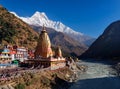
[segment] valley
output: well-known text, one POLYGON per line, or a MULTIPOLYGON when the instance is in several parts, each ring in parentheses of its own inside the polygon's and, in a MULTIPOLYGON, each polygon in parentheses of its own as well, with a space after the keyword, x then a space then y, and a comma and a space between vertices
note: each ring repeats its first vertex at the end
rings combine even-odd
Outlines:
MULTIPOLYGON (((21 0, 18 6, 18 2, 10 5, 1 0, 0 3, 3 3, 4 6, 0 5, 0 89, 120 89, 120 17, 118 6, 120 9, 120 5, 115 4, 115 1, 111 4, 112 1, 106 2, 94 0, 94 3, 88 0, 83 3, 82 0, 78 0, 75 2, 74 0, 69 0, 69 2, 74 1, 70 4, 64 0, 60 0, 49 3, 43 2, 46 0, 40 1, 36 1, 32 0, 28 2, 21 0), (26 6, 23 1, 27 3, 29 7, 26 8, 26 6)), ((10 1, 5 0, 10 3, 10 1)))
POLYGON ((81 65, 81 64, 83 65, 87 65, 88 67, 87 71, 83 73, 80 73, 78 74, 79 78, 78 76, 78 81, 74 83, 72 87, 69 89, 119 89, 120 87, 120 83, 119 85, 120 80, 120 76, 119 78, 117 75, 116 69, 115 71, 112 67, 113 64, 114 66, 115 62, 113 61, 107 61, 99 60, 99 61, 92 59, 90 59, 86 61, 81 61, 83 62, 77 64, 81 65))

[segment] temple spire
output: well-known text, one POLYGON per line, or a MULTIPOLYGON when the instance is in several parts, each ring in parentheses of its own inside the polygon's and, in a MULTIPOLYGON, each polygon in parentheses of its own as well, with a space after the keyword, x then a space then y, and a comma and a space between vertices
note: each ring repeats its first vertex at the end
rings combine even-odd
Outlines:
POLYGON ((58 46, 56 52, 56 57, 62 57, 62 52, 60 46, 58 46))
POLYGON ((46 29, 44 25, 43 25, 41 33, 46 33, 46 29))
POLYGON ((53 55, 51 47, 51 44, 50 39, 48 35, 44 26, 43 24, 43 27, 39 37, 38 44, 35 51, 35 56, 37 57, 41 56, 39 57, 47 58, 53 55))

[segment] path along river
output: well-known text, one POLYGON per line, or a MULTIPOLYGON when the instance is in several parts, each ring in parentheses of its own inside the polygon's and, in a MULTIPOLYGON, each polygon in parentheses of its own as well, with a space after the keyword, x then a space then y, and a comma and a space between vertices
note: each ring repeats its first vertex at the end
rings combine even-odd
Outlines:
POLYGON ((120 89, 120 77, 117 77, 116 75, 116 71, 110 67, 112 66, 110 65, 113 65, 113 62, 109 61, 103 61, 105 62, 101 61, 96 61, 90 60, 92 61, 83 61, 78 64, 81 65, 87 65, 88 67, 87 71, 84 73, 79 73, 79 76, 78 81, 73 84, 70 88, 71 89, 120 89))

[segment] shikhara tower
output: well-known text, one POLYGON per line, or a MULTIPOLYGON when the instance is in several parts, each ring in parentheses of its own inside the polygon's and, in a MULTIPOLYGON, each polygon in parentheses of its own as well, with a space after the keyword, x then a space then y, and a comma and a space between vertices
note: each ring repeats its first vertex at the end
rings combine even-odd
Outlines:
POLYGON ((53 52, 52 52, 50 39, 48 35, 44 26, 43 27, 43 28, 39 36, 38 44, 37 45, 35 53, 35 58, 40 58, 38 57, 44 58, 48 58, 52 56, 53 56, 53 52))
POLYGON ((37 66, 45 68, 49 67, 52 71, 53 70, 65 67, 66 65, 66 60, 63 56, 62 58, 62 53, 60 47, 57 48, 55 52, 55 53, 52 51, 50 39, 48 35, 44 26, 43 27, 41 33, 40 32, 38 43, 36 47, 35 51, 34 55, 35 53, 35 58, 34 60, 30 59, 32 60, 28 60, 24 63, 27 63, 28 66, 32 66, 37 67, 37 66))

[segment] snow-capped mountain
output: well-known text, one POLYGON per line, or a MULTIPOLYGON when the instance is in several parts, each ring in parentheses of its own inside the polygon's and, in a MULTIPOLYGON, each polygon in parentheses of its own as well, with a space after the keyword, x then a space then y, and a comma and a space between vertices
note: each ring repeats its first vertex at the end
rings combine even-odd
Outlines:
POLYGON ((30 17, 20 17, 14 12, 10 12, 21 19, 25 22, 29 24, 30 25, 39 26, 43 26, 43 25, 47 27, 55 29, 57 31, 69 34, 75 34, 84 35, 81 33, 77 32, 66 26, 62 23, 58 21, 53 21, 48 19, 48 18, 44 12, 41 12, 41 13, 37 11, 38 12, 34 12, 36 13, 32 16, 30 17))
POLYGON ((15 12, 10 12, 13 14, 24 21, 25 22, 29 24, 30 25, 39 26, 43 26, 44 24, 45 27, 52 28, 59 32, 62 32, 66 34, 80 42, 86 42, 87 40, 91 40, 91 37, 89 37, 83 34, 84 33, 77 32, 73 30, 69 27, 58 21, 53 21, 48 18, 44 12, 37 12, 39 11, 35 12, 31 17, 22 17, 18 16, 15 12))

